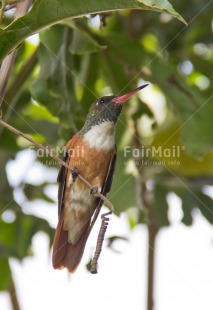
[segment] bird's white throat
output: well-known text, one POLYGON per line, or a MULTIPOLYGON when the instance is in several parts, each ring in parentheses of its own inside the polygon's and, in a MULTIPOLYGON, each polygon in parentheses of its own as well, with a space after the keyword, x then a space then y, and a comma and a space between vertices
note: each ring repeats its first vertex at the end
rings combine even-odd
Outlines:
POLYGON ((84 136, 84 140, 88 143, 90 148, 94 148, 98 151, 109 151, 113 149, 115 144, 115 137, 114 139, 115 131, 115 124, 112 122, 107 121, 100 124, 93 126, 84 136))

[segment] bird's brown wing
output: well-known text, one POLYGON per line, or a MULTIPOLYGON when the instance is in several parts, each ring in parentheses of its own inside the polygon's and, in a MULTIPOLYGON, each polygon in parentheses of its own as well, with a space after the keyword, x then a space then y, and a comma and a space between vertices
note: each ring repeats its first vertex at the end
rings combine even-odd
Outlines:
MULTIPOLYGON (((57 182, 59 183, 58 196, 58 215, 59 217, 62 211, 64 195, 66 186, 66 182, 67 170, 64 166, 61 166, 61 167, 58 174, 57 182)), ((69 157, 67 151, 63 159, 63 160, 67 165, 69 162, 69 157)))
POLYGON ((115 169, 116 162, 117 156, 117 150, 116 145, 115 145, 111 160, 108 171, 105 181, 102 191, 102 193, 105 197, 106 195, 106 194, 110 192, 112 184, 113 177, 115 169))
MULTIPOLYGON (((112 154, 111 160, 108 171, 103 188, 102 189, 101 193, 105 196, 110 192, 112 184, 113 176, 114 176, 115 168, 117 157, 117 148, 115 144, 113 155, 112 154)), ((102 204, 103 204, 103 200, 100 198, 97 205, 96 211, 95 211, 93 219, 92 224, 90 227, 89 232, 91 231, 98 216, 100 212, 102 204)))
MULTIPOLYGON (((63 229, 64 221, 64 197, 65 195, 67 170, 65 167, 61 167, 58 178, 59 183, 58 202, 59 220, 54 239, 53 248, 53 254, 52 261, 54 269, 61 269, 65 267, 72 273, 76 270, 81 260, 87 240, 91 230, 90 221, 85 227, 84 233, 83 233, 78 242, 74 245, 68 242, 68 232, 63 229)), ((105 195, 110 191, 114 172, 116 160, 116 146, 114 147, 111 158, 107 175, 105 179, 104 185, 102 188, 102 194, 105 195)), ((100 208, 103 203, 104 202, 99 198, 96 209, 99 209, 95 214, 97 219, 100 208)), ((73 137, 70 144, 68 146, 69 152, 74 147, 75 137, 73 137)), ((68 163, 70 158, 69 158, 68 153, 65 157, 65 161, 68 163)))

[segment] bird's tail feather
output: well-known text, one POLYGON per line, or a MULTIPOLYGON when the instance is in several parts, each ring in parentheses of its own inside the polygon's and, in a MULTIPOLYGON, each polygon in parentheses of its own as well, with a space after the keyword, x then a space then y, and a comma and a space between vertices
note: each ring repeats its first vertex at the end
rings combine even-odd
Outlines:
POLYGON ((89 234, 90 230, 90 223, 86 226, 84 232, 77 243, 75 245, 68 243, 68 232, 63 229, 64 219, 63 211, 60 216, 54 239, 53 248, 52 264, 55 269, 60 269, 67 268, 69 272, 73 273, 76 269, 80 263, 89 234))

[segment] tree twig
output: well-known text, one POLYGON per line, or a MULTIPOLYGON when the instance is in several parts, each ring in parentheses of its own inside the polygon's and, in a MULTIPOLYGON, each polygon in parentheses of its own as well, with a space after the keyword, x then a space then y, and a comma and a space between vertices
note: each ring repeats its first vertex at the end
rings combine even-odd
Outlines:
MULTIPOLYGON (((20 136, 27 140, 33 144, 38 148, 44 150, 48 155, 54 159, 60 164, 62 165, 69 170, 71 171, 74 170, 61 159, 57 156, 50 150, 46 147, 37 142, 33 139, 27 135, 18 130, 5 122, 1 119, 0 120, 0 124, 4 127, 8 129, 12 132, 19 136, 20 136)), ((109 207, 112 212, 114 211, 113 205, 112 204, 104 195, 99 192, 97 194, 109 207)), ((92 189, 93 187, 86 179, 79 174, 78 175, 78 176, 88 187, 92 189)))

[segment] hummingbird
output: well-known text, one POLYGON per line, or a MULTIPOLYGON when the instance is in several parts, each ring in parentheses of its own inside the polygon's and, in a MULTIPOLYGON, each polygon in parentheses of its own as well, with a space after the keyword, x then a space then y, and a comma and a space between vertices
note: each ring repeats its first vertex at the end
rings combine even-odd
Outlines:
POLYGON ((91 220, 96 210, 101 208, 103 201, 96 193, 100 193, 106 196, 110 191, 115 168, 116 160, 115 130, 118 119, 123 107, 124 102, 137 92, 149 85, 145 84, 121 96, 105 96, 98 99, 91 105, 85 122, 81 130, 73 136, 67 144, 64 159, 65 163, 70 167, 72 171, 63 166, 60 169, 57 180, 59 184, 58 197, 58 223, 54 237, 52 262, 55 269, 60 269, 67 268, 70 273, 73 273, 77 268, 81 260, 87 240, 91 230, 91 220), (78 177, 78 173, 82 176, 92 185, 92 190, 78 177))

